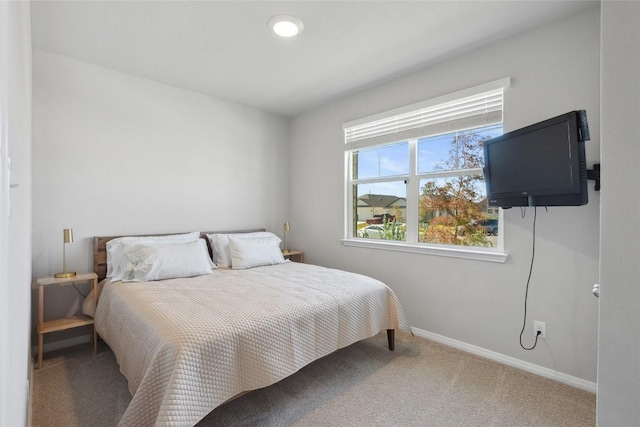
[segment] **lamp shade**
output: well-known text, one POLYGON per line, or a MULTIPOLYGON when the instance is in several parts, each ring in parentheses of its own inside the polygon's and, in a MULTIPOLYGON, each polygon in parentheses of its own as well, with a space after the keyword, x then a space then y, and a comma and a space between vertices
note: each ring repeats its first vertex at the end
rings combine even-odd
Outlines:
POLYGON ((71 229, 63 229, 63 239, 64 243, 73 243, 74 239, 73 238, 73 230, 71 229))
POLYGON ((74 239, 73 238, 73 229, 63 229, 63 271, 54 275, 55 278, 68 278, 73 277, 77 274, 74 272, 68 272, 66 268, 66 243, 73 243, 74 239))

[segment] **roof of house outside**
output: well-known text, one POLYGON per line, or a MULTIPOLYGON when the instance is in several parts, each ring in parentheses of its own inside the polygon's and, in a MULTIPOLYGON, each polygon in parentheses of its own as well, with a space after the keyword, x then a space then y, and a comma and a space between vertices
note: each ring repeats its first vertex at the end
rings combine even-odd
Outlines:
POLYGON ((359 197, 358 200, 358 207, 371 207, 386 208, 393 207, 406 208, 406 198, 388 195, 366 194, 359 197))

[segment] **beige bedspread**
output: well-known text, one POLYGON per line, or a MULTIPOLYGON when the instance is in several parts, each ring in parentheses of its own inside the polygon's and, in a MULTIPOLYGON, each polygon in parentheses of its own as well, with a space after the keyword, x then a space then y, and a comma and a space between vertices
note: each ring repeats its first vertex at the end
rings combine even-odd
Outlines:
POLYGON ((97 332, 114 351, 123 374, 127 377, 133 398, 119 424, 128 426, 166 425, 191 427, 216 407, 240 393, 270 385, 294 373, 309 363, 338 349, 387 329, 408 329, 408 324, 393 292, 385 284, 365 276, 301 263, 287 263, 245 270, 216 270, 213 274, 194 278, 142 283, 105 283, 95 316, 97 332))

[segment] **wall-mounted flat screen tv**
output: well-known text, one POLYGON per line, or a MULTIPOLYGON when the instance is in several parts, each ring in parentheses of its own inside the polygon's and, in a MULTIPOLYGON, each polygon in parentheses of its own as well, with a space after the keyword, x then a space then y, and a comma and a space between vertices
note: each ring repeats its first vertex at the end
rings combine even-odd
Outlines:
POLYGON ((579 109, 493 138, 484 142, 484 172, 489 206, 497 206, 505 208, 516 206, 580 206, 588 203, 587 176, 584 141, 589 140, 589 133, 586 112, 579 109))

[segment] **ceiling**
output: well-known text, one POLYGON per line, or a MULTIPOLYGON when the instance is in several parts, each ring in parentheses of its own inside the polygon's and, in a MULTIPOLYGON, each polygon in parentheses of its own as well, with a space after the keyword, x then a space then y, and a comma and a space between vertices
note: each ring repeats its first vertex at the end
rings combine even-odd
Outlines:
POLYGON ((346 95, 428 66, 447 58, 552 21, 578 13, 600 3, 590 1, 271 1, 54 1, 31 1, 32 48, 58 54, 181 88, 236 102, 285 116, 293 116, 346 95), (294 15, 304 22, 304 31, 294 39, 279 38, 267 28, 268 18, 280 14, 294 15))

